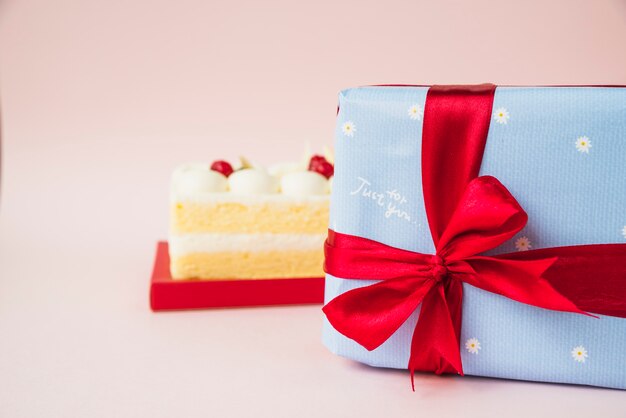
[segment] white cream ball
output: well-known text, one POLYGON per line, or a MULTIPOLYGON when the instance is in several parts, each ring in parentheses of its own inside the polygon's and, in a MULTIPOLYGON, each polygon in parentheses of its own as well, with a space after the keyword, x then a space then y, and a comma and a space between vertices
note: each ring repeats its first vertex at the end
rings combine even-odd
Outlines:
POLYGON ((231 192, 242 194, 272 194, 278 192, 278 181, 264 170, 255 168, 249 168, 247 169, 238 170, 229 176, 228 180, 231 192))
POLYGON ((316 172, 310 171, 303 171, 286 174, 281 178, 281 189, 284 194, 290 196, 301 196, 324 195, 329 193, 329 182, 324 176, 316 172))
POLYGON ((220 173, 212 170, 208 166, 204 167, 198 166, 186 167, 178 173, 176 177, 176 187, 178 192, 184 194, 188 194, 208 192, 225 192, 228 188, 228 181, 226 177, 220 173))

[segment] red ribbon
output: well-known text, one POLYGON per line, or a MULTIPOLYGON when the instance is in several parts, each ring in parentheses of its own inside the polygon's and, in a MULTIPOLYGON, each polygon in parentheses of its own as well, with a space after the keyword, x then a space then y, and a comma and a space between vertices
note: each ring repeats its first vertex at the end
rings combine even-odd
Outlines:
POLYGON ((494 256, 478 255, 509 240, 526 225, 527 215, 512 195, 495 177, 478 176, 490 121, 495 85, 482 85, 471 87, 433 87, 429 89, 425 108, 422 147, 422 170, 424 201, 436 255, 430 255, 394 248, 372 240, 330 231, 325 246, 325 272, 340 278, 382 280, 372 285, 348 291, 329 302, 323 309, 329 321, 336 330, 369 350, 375 349, 387 340, 421 304, 421 309, 412 340, 408 367, 413 382, 414 370, 463 374, 459 346, 462 317, 463 282, 484 290, 504 296, 519 302, 551 310, 584 314, 588 311, 600 314, 626 317, 626 244, 589 245, 551 248, 494 256))

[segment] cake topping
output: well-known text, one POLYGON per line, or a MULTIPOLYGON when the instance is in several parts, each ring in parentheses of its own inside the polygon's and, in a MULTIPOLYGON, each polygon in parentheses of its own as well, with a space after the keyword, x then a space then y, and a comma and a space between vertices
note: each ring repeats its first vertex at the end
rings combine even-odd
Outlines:
POLYGON ((177 173, 176 184, 178 191, 184 194, 191 194, 201 192, 225 192, 228 188, 228 180, 224 175, 216 171, 211 170, 207 166, 195 165, 191 165, 182 169, 177 173))
POLYGON ((278 192, 278 181, 264 170, 255 168, 246 168, 234 172, 228 179, 231 192, 242 194, 272 194, 278 192))
POLYGON ((332 150, 332 149, 327 146, 324 146, 323 148, 323 152, 324 156, 328 162, 334 165, 334 154, 332 150))
POLYGON ((334 166, 330 163, 327 160, 324 156, 318 155, 313 155, 310 160, 309 165, 309 171, 317 172, 328 179, 334 174, 334 166))
POLYGON ((253 168, 254 166, 248 159, 242 156, 239 157, 240 161, 240 165, 241 163, 240 169, 242 169, 253 168))
POLYGON ((211 169, 212 170, 220 173, 227 177, 229 177, 234 171, 232 165, 226 161, 222 160, 217 160, 212 163, 210 167, 211 169))
POLYGON ((281 190, 284 195, 295 196, 300 196, 323 195, 329 193, 329 183, 325 176, 313 171, 300 171, 286 174, 281 178, 281 190))

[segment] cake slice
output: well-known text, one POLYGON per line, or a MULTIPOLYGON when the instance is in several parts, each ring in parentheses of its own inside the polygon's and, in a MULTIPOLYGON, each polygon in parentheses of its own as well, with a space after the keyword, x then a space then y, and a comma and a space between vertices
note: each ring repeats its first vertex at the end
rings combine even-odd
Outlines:
POLYGON ((313 156, 307 168, 297 164, 284 164, 266 169, 246 166, 236 171, 225 161, 218 161, 211 165, 199 163, 186 164, 176 169, 172 177, 171 192, 171 216, 169 246, 172 277, 177 280, 194 279, 253 279, 323 277, 323 246, 328 226, 330 178, 333 166, 322 156, 313 156))

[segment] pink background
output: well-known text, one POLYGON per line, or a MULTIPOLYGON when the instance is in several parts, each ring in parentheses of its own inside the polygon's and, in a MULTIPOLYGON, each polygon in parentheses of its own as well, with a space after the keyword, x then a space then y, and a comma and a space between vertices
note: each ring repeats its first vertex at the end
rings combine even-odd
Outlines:
POLYGON ((271 308, 152 314, 147 307, 147 283, 155 241, 167 233, 167 183, 171 169, 181 162, 245 155, 263 164, 299 158, 307 140, 317 149, 331 143, 338 90, 346 87, 381 83, 626 84, 626 1, 349 1, 342 2, 153 0, 5 0, 0 2, 0 96, 3 115, 2 205, 0 215, 0 417, 103 416, 249 416, 253 410, 258 416, 410 416, 444 412, 468 415, 494 413, 517 403, 513 411, 525 416, 549 412, 577 416, 623 416, 626 392, 474 378, 418 376, 416 393, 410 392, 407 373, 371 369, 333 356, 320 345, 321 314, 318 307, 271 308))

